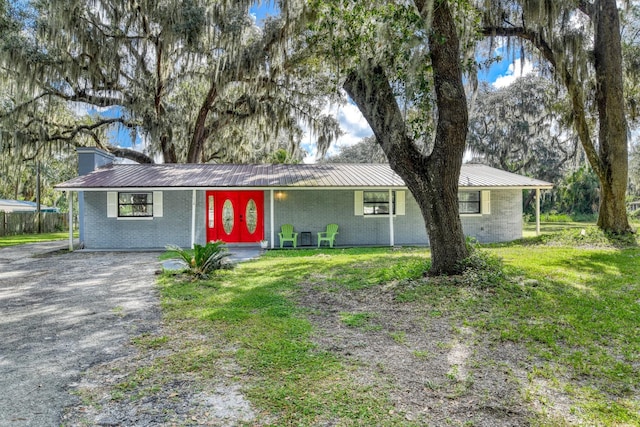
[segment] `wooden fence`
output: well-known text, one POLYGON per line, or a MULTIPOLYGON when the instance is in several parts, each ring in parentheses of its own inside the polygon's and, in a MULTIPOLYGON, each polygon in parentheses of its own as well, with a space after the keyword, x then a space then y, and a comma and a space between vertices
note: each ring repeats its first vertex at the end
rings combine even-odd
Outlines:
POLYGON ((40 212, 40 231, 38 227, 38 214, 35 212, 13 212, 9 213, 0 211, 0 236, 4 236, 24 234, 31 234, 40 232, 45 233, 55 232, 68 230, 68 214, 61 213, 45 212, 40 212))

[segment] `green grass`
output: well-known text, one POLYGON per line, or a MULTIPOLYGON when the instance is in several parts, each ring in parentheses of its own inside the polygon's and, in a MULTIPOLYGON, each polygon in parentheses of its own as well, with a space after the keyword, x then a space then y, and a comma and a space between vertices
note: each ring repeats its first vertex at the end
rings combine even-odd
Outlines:
POLYGON ((512 247, 494 249, 507 263, 521 270, 524 279, 515 284, 499 289, 488 315, 475 321, 473 326, 494 330, 502 339, 526 344, 533 354, 550 362, 553 379, 559 389, 563 389, 574 398, 584 414, 585 422, 590 425, 640 425, 640 403, 637 399, 637 386, 640 382, 640 332, 638 320, 640 316, 640 262, 640 249, 633 248, 621 250, 603 249, 579 249, 568 247, 512 247))
MULTIPOLYGON (((68 239, 69 235, 69 232, 58 232, 54 233, 30 234, 26 234, 11 236, 0 236, 0 247, 13 246, 28 243, 32 243, 49 241, 58 240, 68 239)), ((76 239, 78 236, 77 232, 73 234, 76 239)))
MULTIPOLYGON (((563 222, 549 221, 543 221, 541 217, 540 228, 541 234, 546 234, 555 233, 570 229, 575 229, 579 230, 591 226, 595 226, 595 222, 583 222, 567 221, 563 222)), ((535 222, 525 222, 523 228, 523 237, 528 238, 536 236, 536 226, 535 222)))
MULTIPOLYGON (((314 346, 312 336, 319 333, 307 319, 311 312, 293 302, 301 285, 327 293, 348 292, 355 295, 380 286, 395 291, 394 304, 414 304, 425 309, 425 320, 447 318, 458 332, 463 327, 474 331, 488 346, 512 342, 527 349, 531 363, 520 386, 520 399, 514 407, 524 406, 538 414, 532 425, 569 425, 569 421, 548 417, 543 408, 555 406, 551 396, 562 395, 571 402, 570 411, 583 425, 640 425, 638 389, 640 382, 640 247, 615 241, 598 232, 580 233, 581 227, 572 231, 552 234, 547 239, 527 239, 521 242, 491 246, 481 259, 493 268, 487 272, 472 271, 454 279, 422 280, 422 274, 429 265, 428 250, 407 248, 393 251, 385 248, 279 251, 268 251, 261 259, 243 264, 233 271, 222 271, 206 281, 193 282, 180 276, 163 275, 160 280, 166 330, 161 337, 144 336, 134 341, 141 348, 173 348, 173 353, 150 368, 134 373, 114 389, 114 396, 121 399, 128 393, 137 396, 154 393, 148 379, 186 372, 210 379, 226 373, 219 368, 230 362, 240 367, 235 378, 260 414, 257 425, 412 425, 395 410, 385 387, 365 385, 352 381, 354 368, 339 355, 314 346), (545 394, 541 388, 556 390, 545 394), (504 265, 498 273, 500 257, 504 265)), ((354 308, 336 314, 343 326, 368 333, 380 333, 383 314, 354 308)), ((405 346, 412 341, 412 332, 385 332, 394 343, 405 346)), ((428 361, 436 354, 420 348, 411 350, 412 357, 428 361)), ((462 387, 452 398, 462 396, 466 386, 456 383, 457 373, 451 370, 449 383, 462 387)), ((435 390, 447 386, 435 379, 427 381, 435 390)), ((443 336, 441 345, 444 350, 452 343, 443 336)))
MULTIPOLYGON (((189 330, 196 330, 218 335, 224 342, 223 347, 235 349, 230 353, 219 352, 215 358, 232 357, 244 370, 250 399, 266 413, 272 413, 278 417, 277 425, 315 425, 340 420, 346 425, 358 419, 365 425, 397 425, 404 422, 401 415, 393 412, 393 406, 383 392, 350 381, 347 369, 335 354, 317 349, 310 339, 314 331, 303 310, 292 302, 290 298, 302 281, 312 286, 322 286, 330 290, 367 288, 391 280, 422 275, 418 265, 425 266, 424 249, 420 254, 409 252, 392 253, 387 249, 350 249, 342 250, 276 251, 267 253, 262 259, 240 265, 236 270, 219 272, 214 279, 200 282, 183 282, 177 277, 165 275, 161 279, 164 313, 168 321, 187 326, 189 330), (382 269, 378 261, 381 257, 390 259, 382 269), (407 262, 405 267, 397 267, 398 261, 407 262)), ((373 331, 377 328, 374 315, 367 313, 344 313, 341 317, 347 326, 373 331)), ((179 361, 168 361, 169 366, 189 366, 191 355, 179 361)))

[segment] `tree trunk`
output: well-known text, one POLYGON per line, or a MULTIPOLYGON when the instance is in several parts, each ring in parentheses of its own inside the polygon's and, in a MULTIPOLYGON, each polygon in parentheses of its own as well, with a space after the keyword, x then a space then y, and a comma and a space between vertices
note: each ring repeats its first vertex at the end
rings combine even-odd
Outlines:
POLYGON ((628 175, 628 147, 623 88, 620 25, 616 0, 598 0, 595 9, 595 39, 594 50, 596 77, 596 93, 599 121, 599 156, 601 163, 599 174, 601 185, 601 205, 599 211, 598 226, 604 230, 619 233, 626 233, 631 231, 627 216, 625 200, 628 175))
POLYGON ((363 64, 359 70, 350 73, 344 84, 344 88, 359 108, 370 125, 389 161, 391 168, 402 177, 421 209, 430 241, 432 262, 430 275, 455 274, 460 272, 460 261, 469 256, 459 216, 458 197, 458 181, 464 152, 468 120, 468 114, 460 64, 459 44, 453 19, 446 1, 442 1, 434 8, 432 30, 429 38, 439 116, 437 124, 434 148, 429 157, 421 154, 407 133, 405 122, 384 69, 376 64, 363 64))
POLYGON ((211 107, 217 96, 217 87, 216 83, 212 81, 208 92, 203 103, 200 108, 198 115, 195 122, 193 135, 189 145, 186 162, 189 163, 198 163, 202 156, 206 134, 206 121, 211 107))
POLYGON ((175 146, 173 145, 171 136, 165 133, 160 136, 160 141, 163 154, 164 163, 177 163, 177 155, 175 150, 175 146))
POLYGON ((628 161, 627 130, 623 92, 622 61, 619 14, 615 0, 596 0, 594 4, 580 2, 579 7, 591 18, 595 28, 594 53, 594 65, 596 76, 595 90, 599 124, 598 147, 594 144, 587 118, 584 91, 580 82, 576 81, 573 74, 566 64, 560 64, 557 60, 555 51, 542 35, 522 27, 507 28, 497 27, 488 27, 483 30, 484 36, 514 36, 531 41, 556 70, 563 80, 571 99, 575 128, 590 164, 599 179, 601 191, 601 202, 597 224, 603 230, 618 233, 632 233, 628 220, 625 201, 628 175, 628 161))
POLYGON ((461 58, 456 26, 447 1, 440 1, 434 5, 432 28, 429 37, 438 115, 434 148, 429 158, 429 169, 432 186, 430 190, 435 192, 434 197, 431 201, 433 208, 427 210, 431 220, 427 223, 434 260, 432 269, 435 274, 459 273, 459 262, 469 256, 459 215, 458 194, 458 183, 465 147, 468 128, 468 111, 462 77, 462 72, 460 64, 461 58), (439 243, 434 246, 434 239, 439 243))

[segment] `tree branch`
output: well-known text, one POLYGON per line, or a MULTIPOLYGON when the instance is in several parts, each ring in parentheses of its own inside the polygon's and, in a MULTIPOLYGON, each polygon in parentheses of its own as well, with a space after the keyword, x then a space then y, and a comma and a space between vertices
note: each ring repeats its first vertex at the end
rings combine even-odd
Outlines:
POLYGON ((127 148, 117 147, 110 145, 102 145, 102 147, 112 154, 118 157, 134 161, 141 164, 155 164, 155 161, 149 156, 145 154, 135 150, 127 148))
POLYGON ((67 101, 82 102, 99 107, 118 106, 123 104, 123 100, 115 97, 99 96, 89 94, 84 90, 77 90, 71 95, 63 93, 62 91, 49 87, 48 87, 46 93, 57 97, 67 101))
POLYGON ((550 64, 555 68, 557 64, 554 52, 548 42, 544 39, 540 33, 524 27, 512 27, 490 26, 484 26, 481 31, 485 37, 515 37, 530 41, 550 64))
POLYGON ((482 29, 482 34, 487 37, 493 37, 497 36, 508 37, 515 37, 530 41, 532 44, 553 67, 556 71, 564 83, 570 96, 574 119, 574 125, 584 148, 587 156, 596 174, 600 175, 603 167, 592 138, 587 119, 585 108, 584 95, 579 83, 575 79, 571 71, 567 69, 566 64, 562 64, 562 68, 560 69, 554 52, 551 46, 540 33, 523 27, 511 27, 487 26, 482 29))

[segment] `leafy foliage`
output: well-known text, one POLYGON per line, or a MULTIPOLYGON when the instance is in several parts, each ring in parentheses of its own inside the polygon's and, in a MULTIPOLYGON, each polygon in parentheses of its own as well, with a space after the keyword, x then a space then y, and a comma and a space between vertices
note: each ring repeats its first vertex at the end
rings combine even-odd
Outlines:
POLYGON ((592 214, 598 212, 599 198, 599 185, 598 178, 588 165, 584 165, 577 170, 567 175, 562 181, 558 187, 557 191, 559 206, 561 212, 576 214, 592 214))
POLYGON ((618 234, 605 231, 593 226, 586 226, 582 228, 568 228, 556 233, 546 236, 544 240, 547 244, 556 245, 562 245, 572 247, 603 247, 626 248, 638 246, 637 236, 634 234, 618 234))
POLYGON ((630 148, 629 169, 629 194, 636 198, 640 197, 640 140, 636 140, 630 148))
POLYGON ((629 2, 626 8, 621 10, 621 32, 623 45, 622 50, 624 64, 625 80, 625 92, 626 102, 628 109, 628 117, 630 124, 637 126, 640 118, 640 5, 636 2, 629 2))
POLYGON ((326 158, 324 161, 328 163, 387 163, 388 161, 380 146, 377 142, 375 136, 371 136, 362 139, 361 141, 351 146, 343 147, 340 150, 338 154, 326 158))
POLYGON ((228 251, 223 241, 216 241, 214 242, 209 242, 205 245, 194 244, 193 250, 186 250, 174 245, 167 246, 167 249, 175 258, 182 259, 186 264, 187 271, 195 277, 199 279, 207 278, 209 274, 218 270, 231 268, 232 264, 225 259, 231 255, 228 251))
POLYGON ((503 284, 507 278, 502 260, 492 253, 482 249, 477 241, 474 239, 467 238, 467 245, 470 255, 459 263, 459 268, 462 273, 455 281, 465 286, 476 287, 480 289, 494 287, 503 284))
POLYGON ((478 162, 512 172, 535 177, 551 182, 557 182, 579 156, 577 136, 567 128, 567 101, 561 92, 553 87, 547 79, 533 76, 527 76, 518 79, 512 84, 504 88, 494 89, 485 84, 480 87, 470 118, 469 131, 467 139, 468 148, 474 155, 473 162, 478 162))
POLYGON ((118 0, 81 1, 75 0, 31 0, 5 14, 16 27, 12 37, 0 39, 0 61, 7 81, 11 82, 7 91, 12 101, 0 115, 6 127, 11 123, 22 125, 20 132, 6 133, 6 143, 16 145, 30 126, 27 142, 34 146, 37 140, 44 144, 60 141, 73 145, 96 144, 136 161, 150 162, 159 154, 165 162, 204 162, 208 161, 265 162, 276 148, 285 148, 293 158, 299 158, 302 120, 319 138, 323 152, 339 132, 337 122, 322 113, 326 100, 338 100, 333 87, 329 87, 319 65, 298 49, 296 38, 304 10, 297 1, 278 1, 277 5, 282 17, 268 19, 260 28, 248 12, 254 1, 220 2, 209 0, 197 0, 129 3, 118 0), (108 130, 129 130, 133 140, 146 137, 145 153, 112 147, 104 142, 108 130), (72 110, 94 112, 61 118, 55 114, 55 105, 72 110), (20 10, 29 11, 28 17, 15 13, 20 10))

